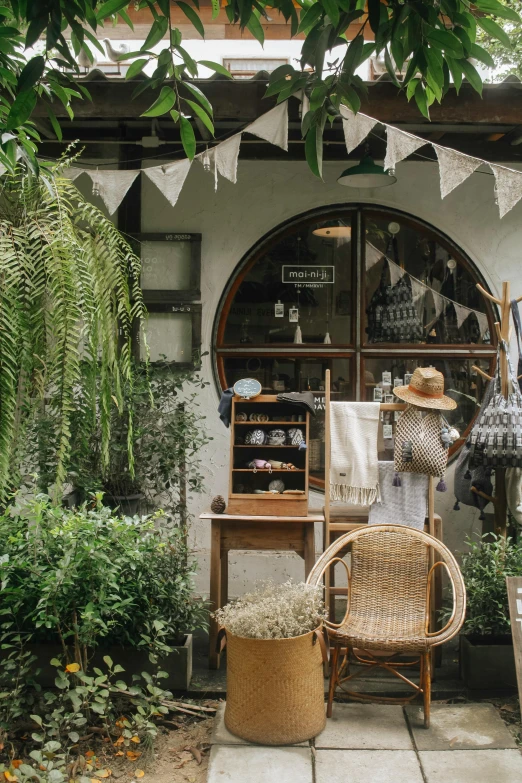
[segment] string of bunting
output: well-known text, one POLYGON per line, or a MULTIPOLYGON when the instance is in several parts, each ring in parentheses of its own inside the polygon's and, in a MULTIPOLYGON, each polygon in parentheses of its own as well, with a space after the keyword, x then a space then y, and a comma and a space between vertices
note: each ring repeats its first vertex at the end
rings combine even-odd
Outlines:
MULTIPOLYGON (((435 151, 439 168, 441 197, 444 198, 482 166, 488 166, 494 176, 496 198, 501 219, 522 199, 522 171, 491 163, 439 145, 420 137, 379 121, 362 113, 355 114, 347 107, 341 105, 340 110, 347 152, 351 153, 363 142, 377 124, 385 126, 387 144, 384 165, 385 170, 389 170, 425 145, 430 145, 435 151)), ((93 182, 93 192, 102 198, 110 214, 114 213, 137 176, 142 172, 158 187, 173 207, 176 203, 192 165, 188 158, 135 170, 89 170, 73 166, 64 173, 73 180, 85 172, 93 182)), ((288 151, 288 101, 284 101, 247 126, 240 132, 194 157, 207 170, 213 171, 215 188, 217 190, 219 175, 233 183, 237 182, 237 168, 242 134, 248 133, 288 151)), ((307 101, 303 98, 303 114, 307 101)))
POLYGON ((366 245, 366 271, 370 269, 383 258, 388 264, 390 276, 390 284, 394 287, 405 274, 410 279, 413 303, 418 309, 424 306, 424 300, 427 293, 432 295, 437 320, 441 313, 445 312, 448 306, 453 306, 459 329, 466 319, 473 313, 477 319, 482 339, 489 328, 488 318, 486 314, 460 304, 449 298, 444 296, 406 271, 380 250, 367 240, 366 245))

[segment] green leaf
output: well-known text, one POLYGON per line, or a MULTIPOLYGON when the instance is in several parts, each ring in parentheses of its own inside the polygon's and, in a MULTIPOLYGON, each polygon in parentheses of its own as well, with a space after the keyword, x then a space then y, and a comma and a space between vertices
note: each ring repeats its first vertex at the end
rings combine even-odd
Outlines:
POLYGON ((110 668, 112 668, 113 664, 113 662, 112 658, 108 655, 102 657, 106 665, 110 668))
POLYGON ((477 17, 477 23, 487 34, 501 42, 507 49, 511 49, 512 47, 511 41, 508 35, 503 28, 491 19, 484 17, 477 17))
POLYGON ((148 117, 156 117, 167 113, 174 105, 176 101, 176 94, 173 89, 165 85, 161 90, 160 95, 147 111, 143 112, 141 116, 148 117))
POLYGON ((88 29, 84 28, 83 31, 84 34, 88 39, 98 50, 103 56, 105 59, 106 54, 105 50, 100 42, 88 29))
POLYGON ((305 156, 310 169, 315 176, 321 179, 322 177, 322 137, 318 128, 315 124, 308 131, 305 142, 305 156))
POLYGON ((308 31, 310 29, 314 26, 321 16, 323 12, 322 6, 318 3, 315 3, 306 10, 301 12, 300 21, 297 32, 299 33, 308 31))
POLYGON ((212 19, 215 19, 219 14, 220 8, 220 4, 219 0, 211 0, 212 10, 212 19))
POLYGON ((340 14, 339 13, 339 6, 337 0, 320 0, 321 4, 325 10, 333 26, 336 27, 338 26, 340 14))
POLYGON ((481 96, 482 94, 483 85, 481 77, 475 68, 468 60, 462 60, 458 62, 465 76, 477 93, 478 92, 481 96))
POLYGON ((430 119, 426 93, 422 83, 420 80, 416 87, 414 95, 416 103, 419 109, 425 118, 430 119))
POLYGON ((96 13, 96 17, 99 22, 103 22, 104 19, 116 13, 122 9, 129 5, 129 0, 107 0, 107 2, 103 3, 97 11, 96 13))
POLYGON ((38 715, 32 714, 34 715, 30 715, 30 718, 36 723, 40 726, 42 726, 42 718, 38 715))
POLYGON ((175 0, 178 6, 189 20, 192 24, 196 30, 203 39, 205 38, 205 31, 202 23, 200 18, 193 8, 186 3, 179 0, 175 0))
POLYGON ((190 92, 203 107, 212 118, 213 110, 211 104, 201 90, 194 85, 188 82, 184 82, 183 84, 186 89, 190 92))
POLYGON ((452 77, 456 92, 458 95, 462 82, 462 71, 459 62, 450 57, 446 56, 446 61, 450 71, 452 77))
POLYGON ((197 77, 197 64, 187 51, 181 46, 177 45, 176 48, 178 52, 181 56, 189 72, 193 77, 197 77))
POLYGON ((18 77, 18 83, 17 87, 19 93, 30 89, 39 81, 44 71, 45 63, 45 58, 40 55, 29 60, 18 77))
POLYGON ((125 9, 120 9, 119 14, 119 15, 131 30, 134 31, 134 26, 132 21, 128 15, 128 14, 125 9))
POLYGON ((252 13, 250 17, 246 26, 259 43, 263 46, 265 36, 263 28, 256 14, 252 13))
POLYGON ((141 48, 141 52, 147 50, 155 46, 165 35, 168 29, 168 19, 165 17, 160 17, 154 21, 152 25, 145 41, 141 48))
POLYGON ((127 71, 125 75, 125 80, 131 79, 142 71, 145 66, 148 62, 148 58, 141 58, 132 62, 127 71))
POLYGON ((180 115, 179 123, 180 121, 180 133, 183 147, 187 156, 190 160, 194 159, 196 147, 196 142, 194 132, 191 123, 184 117, 180 115))
POLYGON ((203 108, 196 103, 187 99, 184 99, 187 104, 191 107, 194 112, 201 120, 212 135, 214 135, 214 127, 212 122, 210 118, 203 108))
POLYGON ((233 78, 229 70, 222 65, 221 64, 206 60, 201 60, 197 63, 231 79, 233 78))
POLYGON ((61 128, 52 108, 48 104, 47 109, 48 116, 52 126, 54 132, 58 140, 62 141, 63 136, 61 128))
POLYGON ((18 95, 12 105, 8 115, 5 129, 10 130, 16 128, 25 123, 31 115, 36 105, 37 95, 35 91, 25 91, 18 95))
POLYGON ((179 119, 180 115, 180 112, 176 110, 171 110, 169 113, 175 124, 176 123, 177 123, 179 119))
POLYGON ((517 22, 521 21, 520 17, 516 11, 506 4, 498 2, 498 0, 474 0, 474 4, 477 8, 486 13, 494 15, 501 18, 507 19, 511 21, 517 22))
POLYGON ((363 50, 364 40, 363 35, 357 35, 351 42, 348 47, 344 58, 342 67, 343 73, 354 74, 360 63, 363 50))
POLYGON ((409 82, 407 86, 406 91, 407 100, 410 101, 414 94, 417 86, 421 81, 417 76, 416 78, 412 78, 409 82))
POLYGON ((465 56, 461 42, 458 37, 450 32, 437 29, 430 31, 427 37, 430 43, 440 49, 445 51, 452 56, 459 58, 465 56))
POLYGON ((488 67, 495 68, 495 62, 493 58, 488 51, 487 51, 482 47, 476 44, 472 44, 471 51, 471 56, 478 60, 488 67))

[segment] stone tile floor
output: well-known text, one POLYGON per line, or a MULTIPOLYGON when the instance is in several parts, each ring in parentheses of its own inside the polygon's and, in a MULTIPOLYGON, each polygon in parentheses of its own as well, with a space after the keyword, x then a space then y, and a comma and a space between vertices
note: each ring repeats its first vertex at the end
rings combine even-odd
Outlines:
POLYGON ((213 734, 208 776, 208 783, 522 783, 522 754, 494 706, 486 703, 446 704, 432 704, 431 729, 422 728, 422 710, 417 707, 336 703, 332 717, 321 734, 309 743, 288 747, 277 747, 248 744, 229 733, 224 724, 224 705, 219 709, 213 734))

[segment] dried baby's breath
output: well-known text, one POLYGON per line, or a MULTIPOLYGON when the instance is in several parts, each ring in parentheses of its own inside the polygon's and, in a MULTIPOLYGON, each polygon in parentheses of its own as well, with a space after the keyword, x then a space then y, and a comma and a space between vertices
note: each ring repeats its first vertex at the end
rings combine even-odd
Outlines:
POLYGON ((282 584, 267 581, 254 591, 245 595, 221 609, 217 610, 214 616, 220 625, 224 626, 234 635, 246 638, 267 639, 278 639, 295 637, 316 629, 325 616, 321 587, 288 581, 282 584))

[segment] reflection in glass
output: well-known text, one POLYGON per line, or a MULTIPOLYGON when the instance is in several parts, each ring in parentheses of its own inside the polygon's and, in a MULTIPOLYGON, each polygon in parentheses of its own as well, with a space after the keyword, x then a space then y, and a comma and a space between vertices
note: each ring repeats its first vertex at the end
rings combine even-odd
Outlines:
POLYGON ((245 275, 231 305, 225 329, 225 343, 246 345, 283 344, 298 342, 313 344, 350 344, 352 331, 352 291, 351 228, 345 220, 319 222, 295 231, 280 240, 263 255, 245 275))

